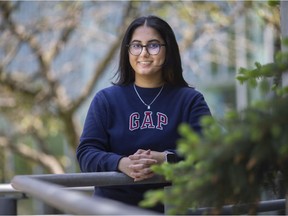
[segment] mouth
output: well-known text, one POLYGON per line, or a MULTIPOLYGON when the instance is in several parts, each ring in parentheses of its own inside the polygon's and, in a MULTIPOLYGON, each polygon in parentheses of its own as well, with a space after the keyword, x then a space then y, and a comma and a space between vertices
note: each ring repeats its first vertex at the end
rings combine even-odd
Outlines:
POLYGON ((143 66, 146 66, 151 64, 153 62, 149 61, 138 61, 138 65, 139 64, 143 66))

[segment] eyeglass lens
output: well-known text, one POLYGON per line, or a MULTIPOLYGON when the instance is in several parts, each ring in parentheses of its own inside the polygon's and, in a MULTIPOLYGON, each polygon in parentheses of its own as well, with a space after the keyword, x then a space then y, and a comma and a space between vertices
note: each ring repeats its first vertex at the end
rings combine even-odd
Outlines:
POLYGON ((161 44, 156 43, 153 43, 145 45, 137 44, 130 44, 129 47, 129 52, 133 55, 140 55, 142 52, 144 47, 145 47, 147 52, 152 55, 156 55, 158 54, 160 50, 161 44))

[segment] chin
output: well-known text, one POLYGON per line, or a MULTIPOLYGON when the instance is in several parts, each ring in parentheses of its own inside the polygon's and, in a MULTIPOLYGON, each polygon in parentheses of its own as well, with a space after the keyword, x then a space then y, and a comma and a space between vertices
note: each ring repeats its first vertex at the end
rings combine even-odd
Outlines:
POLYGON ((143 76, 155 76, 155 73, 147 72, 140 72, 142 73, 138 73, 138 75, 143 76))
POLYGON ((135 73, 145 75, 154 75, 162 72, 158 71, 152 70, 145 70, 141 69, 143 70, 139 70, 135 73))

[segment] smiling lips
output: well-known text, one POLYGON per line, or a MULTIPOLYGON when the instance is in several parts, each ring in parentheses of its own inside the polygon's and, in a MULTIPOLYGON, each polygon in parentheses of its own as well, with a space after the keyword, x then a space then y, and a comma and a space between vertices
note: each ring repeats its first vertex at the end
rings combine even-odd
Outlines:
POLYGON ((145 66, 149 65, 153 62, 149 61, 138 61, 138 64, 145 66))

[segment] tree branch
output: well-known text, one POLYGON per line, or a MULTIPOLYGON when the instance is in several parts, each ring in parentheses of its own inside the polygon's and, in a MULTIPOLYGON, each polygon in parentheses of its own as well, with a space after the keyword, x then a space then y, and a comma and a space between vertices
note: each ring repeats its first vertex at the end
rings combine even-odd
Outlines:
POLYGON ((12 141, 7 139, 6 137, 0 137, 0 147, 6 148, 9 149, 15 153, 16 153, 27 159, 28 159, 36 163, 40 164, 44 167, 50 172, 55 174, 59 174, 64 173, 64 170, 57 159, 54 156, 50 155, 37 151, 34 149, 22 143, 20 143, 16 145, 12 144, 12 141))
POLYGON ((137 16, 137 8, 133 7, 133 1, 130 1, 127 5, 125 12, 124 12, 122 17, 122 21, 118 28, 117 32, 119 32, 117 37, 115 41, 114 41, 109 49, 109 51, 101 61, 102 62, 98 63, 95 69, 92 77, 89 81, 86 86, 82 91, 79 97, 73 101, 69 109, 73 112, 78 109, 81 104, 86 100, 89 95, 91 95, 97 82, 101 76, 105 71, 108 65, 111 61, 115 54, 121 43, 121 39, 123 36, 125 32, 125 27, 130 23, 131 19, 131 17, 133 17, 137 16), (133 16, 129 15, 133 14, 133 16))
POLYGON ((66 19, 67 19, 65 23, 66 27, 62 30, 61 35, 58 40, 50 51, 50 58, 49 56, 50 61, 48 62, 50 62, 57 57, 61 50, 68 41, 75 30, 79 22, 77 14, 80 14, 79 10, 80 10, 79 4, 76 1, 69 9, 69 14, 66 19))

